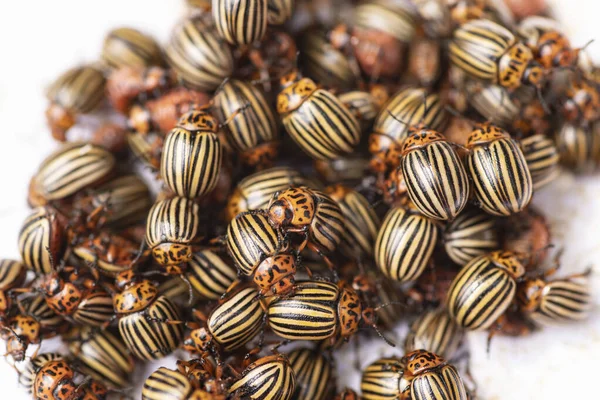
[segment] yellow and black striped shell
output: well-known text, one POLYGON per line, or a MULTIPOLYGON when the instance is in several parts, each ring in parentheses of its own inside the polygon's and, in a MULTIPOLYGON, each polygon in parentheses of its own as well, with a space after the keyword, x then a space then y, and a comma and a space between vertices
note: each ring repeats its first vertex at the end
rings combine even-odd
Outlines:
POLYGON ((48 89, 46 95, 49 101, 72 113, 88 113, 99 107, 105 96, 105 91, 104 91, 106 80, 102 72, 98 69, 92 66, 80 66, 68 70, 64 73, 51 84, 48 89))
POLYGON ((188 263, 188 267, 185 274, 195 292, 203 299, 216 300, 220 298, 237 278, 237 271, 235 267, 224 261, 222 257, 209 250, 202 250, 194 253, 188 263))
POLYGON ((240 46, 249 45, 262 39, 266 33, 268 18, 268 0, 212 0, 212 14, 215 25, 219 35, 232 45, 240 46))
POLYGON ((368 30, 376 30, 391 36, 399 41, 407 43, 413 39, 416 31, 416 10, 411 9, 411 5, 405 2, 399 2, 391 0, 371 0, 358 5, 355 9, 354 14, 354 23, 357 28, 368 30))
POLYGON ((177 25, 165 50, 166 57, 169 64, 186 85, 194 89, 206 91, 214 90, 228 77, 233 73, 234 64, 232 51, 224 40, 220 38, 214 26, 206 20, 205 16, 197 16, 185 20, 177 25))
POLYGON ((251 364, 242 372, 242 376, 230 387, 229 392, 234 398, 258 400, 291 400, 293 396, 296 384, 294 373, 287 358, 281 354, 263 357, 251 364))
MULTIPOLYGON (((191 399, 190 395, 194 389, 187 376, 177 370, 172 370, 164 367, 160 367, 149 375, 143 384, 141 396, 142 400, 186 400, 191 399)), ((197 400, 205 400, 201 398, 197 400)))
POLYGON ((322 354, 318 351, 307 348, 302 348, 291 351, 288 355, 288 359, 296 377, 296 390, 294 398, 298 400, 325 400, 331 391, 332 366, 329 360, 322 354))
POLYGON ((64 233, 64 229, 58 219, 56 210, 47 206, 34 208, 24 222, 19 233, 18 246, 24 264, 38 275, 51 273, 54 268, 53 261, 58 262, 64 249, 65 242, 64 233))
POLYGON ((27 360, 20 370, 19 379, 19 384, 25 388, 29 394, 33 394, 34 385, 38 371, 45 365, 51 362, 64 360, 63 356, 57 353, 42 353, 35 357, 27 360))
POLYGON ((295 0, 268 0, 268 7, 267 11, 268 23, 270 25, 279 25, 284 24, 287 20, 291 18, 293 11, 295 0))
POLYGON ((401 282, 415 281, 422 273, 428 264, 437 241, 438 233, 438 228, 430 219, 401 207, 396 207, 387 212, 379 230, 375 244, 375 261, 380 270, 389 278, 401 282))
POLYGON ((466 160, 467 168, 477 200, 483 209, 490 214, 500 216, 507 216, 522 211, 529 203, 533 194, 533 181, 525 157, 520 149, 507 132, 496 126, 489 124, 482 124, 471 133, 467 141, 466 147, 470 150, 466 160))
POLYGON ((557 133, 555 138, 556 144, 560 157, 560 163, 564 166, 577 173, 588 172, 597 170, 600 163, 600 122, 596 122, 587 127, 578 126, 568 123, 563 124, 557 133))
POLYGON ((462 212, 456 219, 448 224, 444 230, 443 235, 443 241, 446 254, 456 263, 461 266, 466 264, 474 258, 494 250, 500 248, 496 218, 480 209, 472 207, 462 212))
POLYGON ((525 269, 515 254, 511 252, 496 251, 475 258, 462 268, 453 281, 448 292, 446 301, 449 314, 458 325, 468 330, 483 330, 489 328, 507 309, 515 297, 517 283, 515 281, 524 275, 525 269))
POLYGON ((150 36, 138 30, 128 27, 121 27, 111 30, 105 37, 101 54, 101 59, 111 68, 117 69, 125 67, 144 68, 151 66, 162 66, 164 63, 161 49, 157 42, 150 36))
POLYGON ((541 134, 536 134, 523 139, 519 143, 532 178, 533 185, 533 189, 536 190, 548 184, 558 176, 559 172, 559 166, 560 156, 553 140, 541 134))
POLYGON ((5 291, 12 288, 19 287, 24 283, 26 276, 26 269, 25 265, 20 262, 15 260, 5 259, 0 259, 0 291, 5 291))
POLYGON ((411 324, 409 332, 406 337, 403 350, 407 353, 416 350, 423 349, 438 354, 443 357, 449 359, 455 355, 464 336, 464 332, 462 328, 455 324, 448 314, 446 308, 439 308, 435 310, 427 311, 411 324))
POLYGON ((381 358, 372 363, 363 370, 361 381, 362 400, 379 400, 384 399, 397 400, 401 400, 401 382, 403 375, 405 366, 401 362, 400 358, 381 358))
POLYGON ((171 191, 179 196, 193 199, 206 195, 214 189, 218 181, 223 155, 223 149, 218 137, 219 127, 218 121, 209 114, 199 111, 193 111, 183 115, 175 127, 167 136, 163 148, 160 171, 162 178, 171 191))

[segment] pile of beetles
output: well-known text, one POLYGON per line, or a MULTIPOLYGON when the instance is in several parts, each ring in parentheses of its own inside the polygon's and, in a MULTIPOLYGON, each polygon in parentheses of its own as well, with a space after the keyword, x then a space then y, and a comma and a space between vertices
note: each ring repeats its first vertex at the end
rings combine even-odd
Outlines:
POLYGON ((178 358, 175 369, 160 367, 144 379, 142 399, 268 399, 274 400, 379 399, 474 399, 478 394, 464 358, 467 331, 487 331, 492 345, 494 335, 523 336, 549 325, 585 319, 591 308, 588 270, 568 277, 558 273, 559 257, 550 257, 551 233, 543 214, 529 205, 535 191, 551 183, 562 167, 589 174, 600 167, 600 70, 585 58, 585 43, 572 44, 551 17, 514 15, 505 5, 479 0, 330 0, 200 0, 188 2, 186 14, 174 27, 169 41, 161 46, 148 34, 125 26, 107 33, 99 59, 66 71, 48 89, 47 123, 60 146, 42 162, 29 185, 28 202, 32 209, 17 238, 22 260, 0 260, 0 328, 8 361, 18 370, 20 383, 35 399, 56 400, 128 398, 135 366, 173 354, 178 358), (360 392, 335 385, 335 357, 340 348, 374 334, 392 346, 403 348, 404 356, 382 358, 362 369, 360 392), (92 115, 102 122, 83 139, 73 140, 71 131, 92 115), (46 339, 59 335, 69 352, 40 352, 46 339), (403 320, 411 324, 406 338, 394 338, 390 330, 403 320))

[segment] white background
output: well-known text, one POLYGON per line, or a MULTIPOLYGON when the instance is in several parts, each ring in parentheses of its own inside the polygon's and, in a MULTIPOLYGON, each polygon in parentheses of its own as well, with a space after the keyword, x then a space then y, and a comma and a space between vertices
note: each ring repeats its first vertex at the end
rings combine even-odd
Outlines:
MULTIPOLYGON (((20 226, 28 211, 25 200, 28 182, 41 160, 56 146, 46 128, 43 114, 46 104, 42 91, 60 72, 76 64, 94 60, 98 57, 104 33, 115 26, 127 25, 150 32, 164 43, 173 25, 183 13, 182 0, 113 0, 93 1, 71 0, 41 0, 17 1, 1 0, 0 8, 0 258, 18 258, 17 237, 20 226)), ((600 359, 600 321, 597 296, 593 317, 585 323, 545 330, 525 338, 495 338, 490 356, 485 353, 485 334, 470 334, 469 341, 472 357, 471 369, 479 385, 478 394, 484 399, 551 399, 598 398, 598 363, 600 359)), ((562 273, 580 271, 589 265, 595 265, 598 271, 592 279, 595 292, 600 291, 600 177, 576 177, 564 172, 553 186, 536 194, 534 202, 546 213, 552 225, 555 244, 566 247, 562 273)), ((585 44, 590 38, 600 39, 599 23, 600 7, 596 0, 552 0, 555 14, 565 27, 575 45, 585 44)), ((18 388, 16 372, 0 360, 0 399, 28 399, 22 388, 18 388)), ((359 355, 363 366, 380 356, 400 353, 377 342, 363 341, 359 355)), ((359 378, 350 366, 354 355, 350 349, 339 365, 339 379, 342 384, 357 387, 359 378)), ((600 60, 600 42, 590 45, 589 52, 600 60)), ((171 360, 162 362, 168 366, 173 365, 171 360)), ((149 373, 142 369, 141 376, 149 373)))

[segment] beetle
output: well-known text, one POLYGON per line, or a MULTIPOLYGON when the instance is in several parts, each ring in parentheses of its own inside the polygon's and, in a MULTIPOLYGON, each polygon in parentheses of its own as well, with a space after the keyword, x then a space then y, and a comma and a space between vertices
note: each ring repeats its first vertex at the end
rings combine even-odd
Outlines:
POLYGON ((116 160, 111 153, 98 146, 82 142, 65 143, 45 159, 40 166, 30 182, 28 197, 29 204, 33 207, 45 205, 50 202, 61 200, 72 196, 83 189, 98 185, 109 179, 116 165, 116 160))
POLYGON ((261 303, 258 299, 259 295, 257 289, 250 284, 241 284, 237 282, 223 296, 217 305, 206 319, 199 311, 194 312, 198 319, 205 321, 206 327, 200 327, 193 324, 187 324, 195 328, 184 342, 185 346, 198 352, 217 355, 219 349, 228 352, 241 348, 257 336, 264 324, 265 312, 261 303))
POLYGON ((91 281, 89 276, 83 275, 78 277, 78 270, 74 267, 65 267, 59 266, 55 272, 45 275, 38 283, 38 289, 44 296, 50 308, 56 313, 74 322, 85 325, 97 327, 101 327, 113 317, 112 297, 106 291, 102 290, 91 281), (63 273, 71 273, 68 279, 63 278, 63 273))
POLYGON ((305 186, 310 184, 309 180, 304 177, 296 170, 290 167, 281 166, 267 169, 260 171, 246 177, 239 182, 229 198, 225 212, 227 221, 231 221, 234 217, 242 212, 267 208, 274 193, 284 190, 291 186, 305 186))
POLYGON ((35 358, 41 346, 43 334, 41 325, 36 319, 28 315, 21 315, 17 314, 1 322, 0 336, 6 343, 6 355, 10 355, 15 362, 22 362, 26 357, 26 352, 30 344, 38 345, 31 358, 35 358))
POLYGON ((232 79, 221 85, 213 100, 215 113, 220 121, 229 121, 225 126, 226 140, 240 155, 243 164, 259 169, 269 168, 278 156, 279 140, 276 119, 263 92, 258 88, 249 83, 243 81, 232 79))
POLYGON ((405 366, 399 358, 380 358, 365 368, 362 373, 361 382, 360 386, 363 400, 396 399, 400 399, 400 392, 401 382, 405 366))
POLYGON ((455 355, 464 337, 464 330, 455 323, 450 317, 446 309, 442 307, 424 313, 410 325, 409 333, 407 334, 404 345, 404 352, 408 353, 415 350, 423 349, 439 355, 450 360, 455 355))
MULTIPOLYGON (((267 215, 270 224, 286 233, 299 233, 304 235, 304 239, 298 248, 298 252, 307 246, 321 255, 335 251, 341 240, 344 233, 345 219, 340 206, 325 193, 305 187, 293 187, 284 191, 275 193, 268 207, 267 215)), ((331 268, 331 262, 324 255, 325 260, 331 268)))
POLYGON ((401 154, 401 169, 408 192, 409 197, 421 213, 433 219, 442 220, 452 220, 460 213, 467 203, 469 195, 469 185, 465 169, 455 149, 440 132, 427 128, 421 124, 409 127, 409 134, 404 143, 401 154))
POLYGON ((271 25, 281 25, 291 18, 293 11, 294 4, 294 0, 268 0, 267 4, 268 6, 267 10, 268 24, 271 25))
MULTIPOLYGON (((368 159, 360 156, 351 156, 328 161, 314 161, 313 166, 320 178, 328 184, 342 183, 351 186, 354 184, 362 182, 364 178, 365 171, 368 170, 368 159)), ((315 187, 315 184, 306 184, 303 186, 315 187)))
POLYGON ((155 132, 149 132, 145 134, 136 132, 129 132, 126 136, 127 143, 134 156, 147 168, 155 172, 160 170, 160 166, 164 144, 164 137, 162 134, 155 132))
POLYGON ((99 381, 106 383, 108 387, 117 388, 124 388, 130 384, 130 377, 134 370, 134 360, 122 339, 118 336, 107 330, 99 331, 89 327, 78 327, 73 328, 70 332, 63 336, 68 344, 69 350, 73 357, 73 363, 79 371, 99 381))
POLYGON ((463 267, 453 281, 449 290, 446 301, 449 314, 454 321, 461 327, 467 330, 483 330, 489 328, 502 313, 507 309, 514 299, 516 291, 517 281, 525 275, 525 268, 516 253, 498 250, 475 258, 463 267))
POLYGON ((573 78, 568 84, 564 94, 560 98, 560 112, 567 121, 574 124, 589 124, 600 120, 600 85, 594 83, 584 78, 573 78))
POLYGON ((66 234, 65 223, 55 208, 47 206, 35 208, 25 220, 20 231, 18 243, 21 256, 24 264, 38 275, 53 272, 53 267, 52 260, 58 260, 62 257, 66 244, 66 234))
POLYGON ((472 181, 475 194, 480 206, 488 213, 499 216, 507 216, 523 210, 530 202, 533 192, 533 184, 530 172, 523 152, 511 138, 509 133, 497 126, 487 123, 477 125, 468 137, 466 146, 469 151, 466 161, 468 173, 472 181))
POLYGON ((117 315, 119 331, 127 347, 135 357, 144 360, 159 359, 174 351, 179 345, 183 337, 183 329, 181 321, 179 308, 163 295, 159 294, 156 286, 147 280, 136 280, 132 272, 128 271, 118 274, 117 279, 117 285, 121 292, 114 295, 113 300, 114 311, 117 315))
POLYGON ((153 205, 148 215, 146 233, 146 242, 152 250, 152 255, 157 262, 164 267, 167 273, 174 274, 180 273, 182 269, 181 264, 187 262, 192 258, 193 246, 198 236, 200 207, 193 201, 182 197, 175 197, 170 199, 159 201, 153 205))
POLYGON ((117 69, 125 67, 143 68, 155 65, 159 66, 163 65, 162 50, 156 41, 150 36, 138 30, 128 27, 119 27, 108 32, 104 39, 101 58, 110 68, 117 69))
POLYGON ((513 91, 523 85, 529 85, 540 88, 545 79, 545 73, 543 68, 535 59, 531 50, 514 36, 508 29, 492 21, 484 19, 474 19, 463 24, 455 30, 449 45, 449 56, 452 63, 466 72, 473 77, 489 83, 496 84, 513 91))
POLYGON ((125 67, 120 68, 111 72, 107 79, 106 86, 106 94, 110 103, 115 110, 124 115, 128 115, 129 111, 134 104, 139 102, 143 103, 168 90, 175 84, 175 80, 174 73, 170 70, 165 69, 158 66, 150 66, 146 68, 125 67))
POLYGON ((225 41, 220 38, 212 23, 205 14, 188 18, 176 26, 169 42, 165 48, 166 59, 169 64, 186 85, 197 90, 208 91, 214 90, 220 85, 222 81, 233 73, 234 61, 232 51, 225 41))
POLYGON ((352 114, 335 95, 325 90, 318 88, 314 81, 308 78, 299 78, 297 71, 293 71, 281 78, 281 84, 283 88, 277 97, 277 111, 281 117, 285 130, 301 149, 312 158, 318 160, 329 160, 341 157, 352 152, 359 143, 361 134, 358 122, 352 114))
POLYGON ((456 263, 462 266, 466 264, 474 258, 499 248, 500 243, 496 218, 480 209, 475 207, 469 207, 444 228, 441 239, 447 255, 456 263))
POLYGON ((556 144, 560 157, 560 163, 564 166, 577 173, 581 173, 595 171, 600 164, 600 122, 591 123, 591 126, 584 126, 576 125, 566 122, 558 130, 555 137, 556 144))
POLYGON ((249 365, 242 373, 240 378, 233 383, 229 390, 229 393, 232 399, 245 399, 249 398, 257 400, 291 400, 296 386, 296 380, 291 366, 287 358, 281 354, 262 357, 249 365))
POLYGON ((463 382, 455 367, 447 363, 445 359, 431 352, 423 350, 416 350, 407 354, 401 359, 401 363, 405 365, 402 385, 406 386, 402 390, 402 398, 414 400, 429 400, 441 398, 445 398, 455 400, 467 400, 468 396, 463 382))
POLYGON ((509 126, 519 117, 520 107, 519 102, 502 86, 495 84, 482 85, 478 82, 467 81, 464 88, 467 100, 470 105, 485 118, 502 126, 509 126))
POLYGON ((378 230, 381 222, 374 210, 362 194, 345 186, 339 184, 330 186, 325 189, 324 193, 330 196, 339 206, 344 217, 345 227, 340 245, 340 251, 348 257, 370 257, 373 253, 373 247, 378 230))
POLYGON ((383 102, 376 98, 373 92, 379 89, 377 88, 372 91, 360 90, 354 90, 343 93, 338 96, 339 99, 354 116, 359 123, 363 131, 371 126, 376 117, 383 102))
POLYGON ((347 341, 351 336, 357 332, 362 322, 374 328, 381 337, 385 339, 378 330, 375 323, 375 310, 365 306, 356 292, 351 287, 339 287, 332 283, 324 281, 303 281, 297 283, 295 292, 288 297, 276 299, 268 304, 267 309, 268 324, 276 335, 289 340, 327 341, 331 345, 335 345, 343 340, 347 341))
POLYGON ((313 349, 307 348, 300 348, 290 352, 288 355, 289 362, 296 378, 296 390, 294 394, 294 398, 300 400, 322 400, 326 399, 332 388, 331 382, 332 370, 332 366, 329 360, 324 355, 313 349))
POLYGON ((245 46, 261 40, 265 34, 267 29, 268 15, 268 0, 235 0, 231 1, 221 0, 212 0, 212 14, 216 29, 220 36, 226 40, 230 44, 238 46, 245 46))
POLYGON ((236 269, 217 254, 209 250, 201 250, 193 253, 192 257, 188 263, 188 267, 185 274, 194 290, 202 299, 217 300, 223 295, 236 279, 237 275, 236 269))
POLYGON ((0 259, 0 319, 11 309, 12 303, 12 297, 10 291, 12 289, 22 287, 26 279, 27 270, 24 264, 16 260, 4 259, 0 259))
POLYGON ((539 267, 546 259, 552 246, 552 234, 550 225, 544 215, 538 210, 532 206, 530 206, 520 213, 506 219, 501 220, 501 248, 521 255, 521 260, 526 269, 530 271, 539 267))
POLYGON ((592 308, 592 294, 589 283, 590 268, 581 274, 573 274, 559 279, 550 279, 558 269, 558 265, 541 274, 541 276, 525 278, 523 282, 518 285, 516 297, 519 310, 530 320, 539 325, 553 325, 586 319, 592 308))
POLYGON ((541 134, 537 134, 527 137, 521 140, 519 144, 523 152, 524 157, 531 175, 534 191, 545 186, 557 177, 559 172, 559 163, 560 157, 553 140, 541 134))
POLYGON ((19 384, 23 386, 30 394, 33 394, 34 384, 38 371, 46 364, 53 361, 64 360, 63 356, 57 353, 42 353, 26 361, 19 375, 19 384))
POLYGON ((75 398, 82 397, 97 400, 102 400, 106 398, 107 394, 106 388, 100 383, 94 380, 84 381, 81 385, 75 382, 76 373, 66 360, 60 359, 49 361, 41 366, 36 375, 32 390, 36 397, 51 400, 69 400, 75 398))
POLYGON ((375 262, 384 275, 399 282, 407 282, 416 280, 424 271, 431 257, 438 238, 438 228, 434 222, 414 211, 411 205, 394 207, 387 213, 378 232, 374 248, 375 262))
POLYGON ((395 94, 380 111, 373 126, 373 130, 369 137, 369 151, 372 157, 370 167, 374 172, 383 174, 387 171, 394 169, 400 165, 400 155, 403 143, 408 134, 409 127, 418 123, 422 123, 434 130, 439 130, 443 128, 447 121, 448 116, 440 98, 437 94, 428 94, 425 88, 406 88, 395 94))
POLYGON ((102 72, 94 66, 90 65, 85 65, 73 68, 66 71, 53 82, 47 90, 46 97, 50 103, 46 111, 46 116, 47 122, 55 139, 62 142, 66 141, 66 131, 74 125, 78 114, 86 114, 91 112, 100 106, 105 96, 105 86, 106 80, 102 72))
POLYGON ((205 195, 215 188, 222 164, 223 151, 218 135, 221 126, 216 119, 209 114, 201 111, 192 111, 183 115, 175 127, 166 137, 162 154, 160 174, 162 178, 171 191, 179 196, 194 199, 205 195))

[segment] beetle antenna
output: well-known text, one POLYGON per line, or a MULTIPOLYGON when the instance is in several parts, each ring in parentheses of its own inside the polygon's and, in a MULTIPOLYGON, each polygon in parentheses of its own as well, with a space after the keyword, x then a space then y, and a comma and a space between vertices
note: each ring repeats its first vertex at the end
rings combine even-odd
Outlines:
POLYGON ((393 114, 390 110, 386 110, 387 112, 393 119, 407 127, 409 126, 409 124, 402 120, 398 117, 393 114))
POLYGON ((382 338, 386 343, 387 344, 392 347, 396 347, 396 344, 384 336, 382 332, 379 329, 376 324, 372 324, 371 326, 375 331, 378 335, 378 336, 382 338))
POLYGON ((374 312, 376 312, 379 310, 392 305, 399 305, 405 308, 407 308, 407 305, 404 303, 396 301, 389 301, 391 302, 384 303, 373 309, 374 312))

